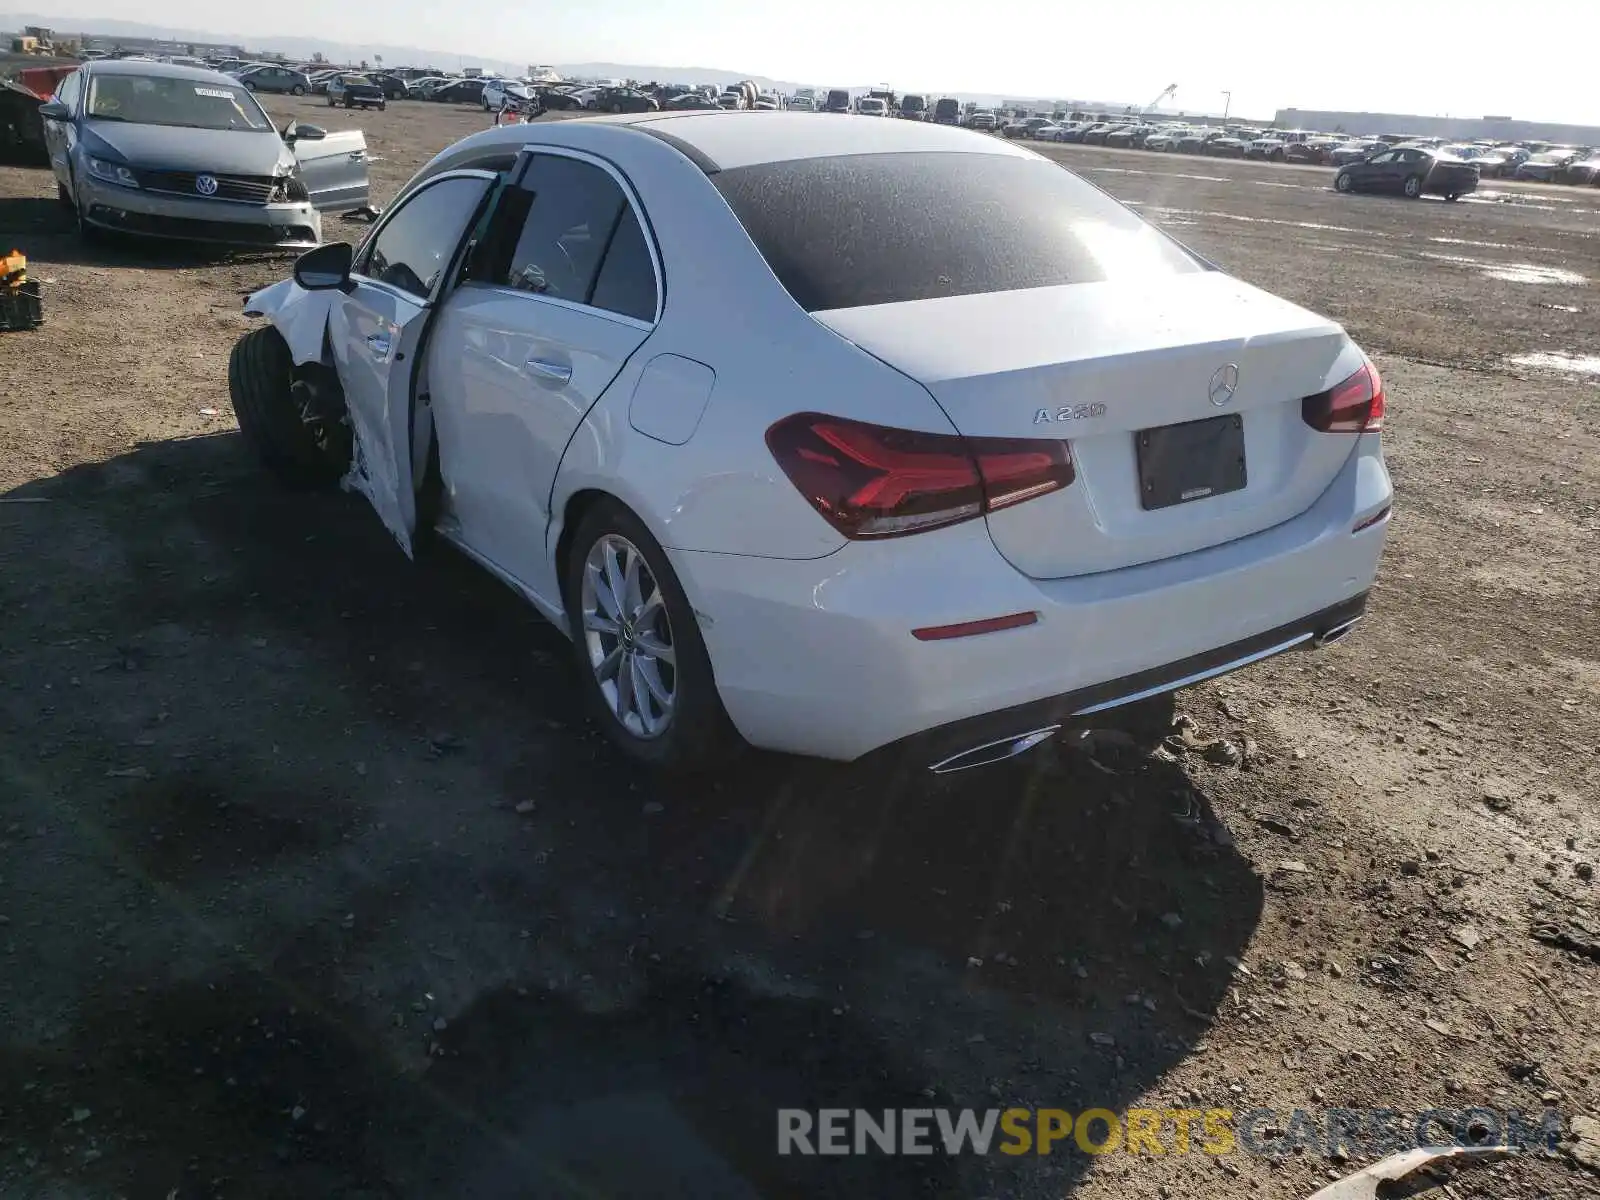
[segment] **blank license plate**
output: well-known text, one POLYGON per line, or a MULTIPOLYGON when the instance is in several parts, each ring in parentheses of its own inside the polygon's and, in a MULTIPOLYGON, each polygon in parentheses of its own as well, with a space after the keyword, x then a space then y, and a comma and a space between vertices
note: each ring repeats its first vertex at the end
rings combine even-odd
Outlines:
POLYGON ((1238 413, 1136 432, 1135 438, 1142 506, 1145 510, 1154 510, 1244 489, 1247 480, 1242 418, 1238 413))

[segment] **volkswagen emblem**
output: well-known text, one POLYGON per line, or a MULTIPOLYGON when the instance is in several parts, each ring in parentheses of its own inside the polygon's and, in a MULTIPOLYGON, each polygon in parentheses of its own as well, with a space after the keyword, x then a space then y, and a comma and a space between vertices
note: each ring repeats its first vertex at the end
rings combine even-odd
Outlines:
POLYGON ((1218 407, 1226 406, 1233 398, 1238 386, 1239 378, 1239 367, 1235 364, 1229 363, 1217 369, 1211 378, 1208 391, 1209 400, 1212 405, 1218 407))
POLYGON ((195 188, 198 193, 205 196, 212 196, 216 194, 218 189, 218 181, 214 176, 207 174, 199 174, 195 180, 195 188))

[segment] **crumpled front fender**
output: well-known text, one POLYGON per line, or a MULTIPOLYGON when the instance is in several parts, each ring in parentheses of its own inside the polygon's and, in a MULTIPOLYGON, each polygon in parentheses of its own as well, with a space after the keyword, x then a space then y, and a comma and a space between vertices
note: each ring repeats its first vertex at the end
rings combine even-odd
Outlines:
POLYGON ((245 316, 268 318, 283 337, 297 366, 315 363, 333 366, 326 352, 326 334, 328 318, 334 302, 341 294, 336 290, 307 291, 291 279, 284 279, 249 296, 244 305, 245 316))

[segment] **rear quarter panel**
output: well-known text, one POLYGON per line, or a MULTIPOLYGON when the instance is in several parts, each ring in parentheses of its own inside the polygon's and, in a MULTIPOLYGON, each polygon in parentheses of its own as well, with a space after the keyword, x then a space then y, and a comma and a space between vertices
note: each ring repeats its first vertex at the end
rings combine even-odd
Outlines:
POLYGON ((776 279, 708 178, 673 147, 635 131, 600 122, 560 130, 563 141, 612 160, 638 190, 662 255, 665 296, 663 320, 579 426, 560 466, 552 496, 550 546, 555 546, 562 514, 572 496, 592 488, 614 494, 639 514, 666 548, 792 559, 816 558, 839 550, 845 540, 810 507, 778 466, 765 444, 765 432, 779 418, 801 411, 830 411, 908 429, 952 432, 952 426, 924 388, 828 331, 797 306, 776 279), (652 358, 668 353, 708 365, 715 374, 715 385, 694 434, 683 445, 669 445, 636 431, 629 422, 630 405, 641 374, 652 358))

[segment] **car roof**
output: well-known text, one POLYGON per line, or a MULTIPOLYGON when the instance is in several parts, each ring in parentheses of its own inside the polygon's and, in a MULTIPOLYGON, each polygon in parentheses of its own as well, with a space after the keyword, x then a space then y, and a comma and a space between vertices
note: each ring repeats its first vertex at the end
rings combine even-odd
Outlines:
POLYGON ((846 155, 915 152, 946 152, 1032 157, 1032 151, 970 131, 920 122, 894 121, 854 116, 780 111, 756 112, 723 110, 634 114, 590 119, 632 126, 686 149, 706 169, 727 170, 767 163, 846 155))
POLYGON ((201 81, 221 81, 236 86, 236 81, 219 71, 158 62, 153 60, 126 59, 122 60, 99 60, 84 64, 84 69, 97 76, 132 75, 147 77, 168 78, 201 81))

